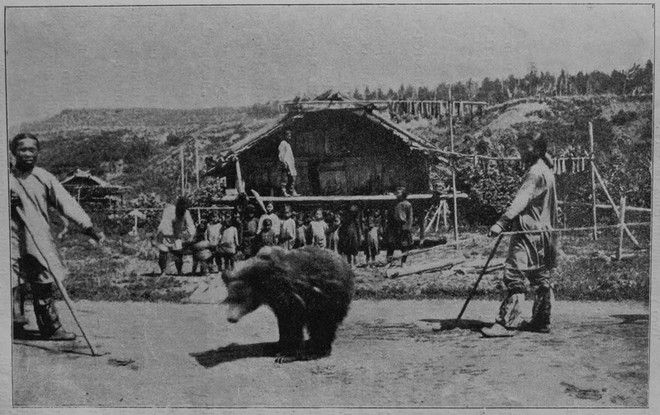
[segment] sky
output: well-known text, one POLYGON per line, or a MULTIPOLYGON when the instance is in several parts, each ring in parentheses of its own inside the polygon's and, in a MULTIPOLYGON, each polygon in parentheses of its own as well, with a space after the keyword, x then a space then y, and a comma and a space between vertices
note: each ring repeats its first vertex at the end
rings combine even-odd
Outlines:
POLYGON ((368 87, 397 90, 400 84, 435 87, 438 83, 524 75, 533 63, 539 71, 558 73, 562 68, 574 73, 581 71, 625 69, 654 57, 653 10, 650 5, 409 5, 405 6, 164 6, 160 7, 10 8, 6 10, 6 60, 8 125, 13 126, 25 121, 43 119, 70 108, 124 108, 131 107, 198 108, 245 105, 279 99, 285 100, 301 94, 314 95, 330 88, 345 92, 368 87))

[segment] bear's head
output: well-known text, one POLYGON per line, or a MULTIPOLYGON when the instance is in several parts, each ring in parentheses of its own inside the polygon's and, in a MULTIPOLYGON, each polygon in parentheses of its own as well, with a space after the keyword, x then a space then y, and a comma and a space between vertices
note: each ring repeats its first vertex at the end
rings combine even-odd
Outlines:
POLYGON ((255 257, 248 260, 237 263, 234 271, 224 271, 222 274, 222 279, 227 288, 227 296, 222 303, 228 305, 227 316, 227 320, 231 323, 236 323, 244 316, 255 310, 263 303, 262 282, 274 274, 276 268, 275 264, 281 253, 279 248, 264 247, 259 251, 255 257))

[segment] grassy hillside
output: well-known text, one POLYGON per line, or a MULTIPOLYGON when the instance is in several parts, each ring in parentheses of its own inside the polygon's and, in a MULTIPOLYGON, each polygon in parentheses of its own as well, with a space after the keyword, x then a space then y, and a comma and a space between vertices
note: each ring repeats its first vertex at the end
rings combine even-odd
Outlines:
MULTIPOLYGON (((61 177, 78 168, 89 169, 98 174, 110 173, 110 181, 133 187, 133 194, 154 192, 168 198, 176 193, 180 175, 177 149, 191 137, 198 137, 201 161, 208 156, 216 157, 226 146, 259 129, 276 116, 273 106, 240 109, 218 108, 196 110, 124 109, 67 110, 50 119, 21 126, 21 130, 36 132, 45 140, 41 163, 61 177), (111 161, 124 160, 122 172, 112 172, 111 161)), ((585 154, 589 147, 588 122, 593 122, 598 166, 615 200, 626 194, 630 205, 650 207, 652 146, 652 97, 580 96, 548 98, 523 98, 490 107, 482 117, 457 121, 455 128, 456 149, 462 153, 504 156, 516 156, 515 137, 521 131, 530 129, 542 131, 549 136, 551 153, 556 156, 585 154)), ((488 222, 501 213, 518 184, 521 172, 518 163, 493 163, 477 165, 470 159, 461 159, 458 165, 458 187, 472 196, 460 209, 468 223, 488 222)), ((449 149, 449 131, 445 122, 433 120, 413 120, 398 124, 443 148, 449 149)), ((559 176, 560 194, 563 200, 588 201, 590 190, 590 174, 559 176)), ((433 168, 433 180, 451 185, 448 167, 440 164, 433 168)), ((193 149, 190 143, 186 148, 188 182, 193 183, 193 149)))
MULTIPOLYGON (((517 156, 514 139, 518 133, 527 130, 541 131, 548 137, 551 155, 556 156, 584 156, 589 150, 588 122, 592 122, 594 127, 595 155, 598 168, 613 198, 618 202, 621 195, 626 195, 629 205, 650 207, 652 183, 652 97, 581 96, 550 98, 528 98, 512 101, 489 108, 483 117, 455 123, 455 149, 462 153, 498 156, 517 156)), ((522 172, 518 163, 494 162, 476 165, 472 159, 460 159, 458 166, 458 187, 472 196, 461 209, 469 222, 490 221, 500 214, 511 198, 522 172)), ((558 176, 558 190, 562 200, 590 202, 591 184, 590 172, 558 176)), ((421 120, 410 122, 407 128, 442 148, 449 149, 449 133, 447 124, 421 120)), ((436 179, 450 185, 448 169, 440 164, 436 169, 436 179)), ((605 194, 599 192, 598 201, 606 202, 605 194)))
POLYGON ((217 108, 194 110, 138 109, 100 109, 66 110, 46 120, 22 125, 18 130, 36 133, 43 141, 40 163, 61 178, 78 168, 89 170, 94 174, 107 177, 111 182, 132 187, 129 197, 142 193, 156 193, 167 199, 175 195, 180 178, 180 167, 177 150, 181 147, 185 148, 187 180, 192 183, 194 179, 193 145, 185 143, 192 137, 197 137, 201 166, 207 156, 217 158, 218 153, 228 145, 263 127, 276 114, 273 110, 266 111, 262 108, 217 108), (117 170, 117 164, 123 165, 117 170))

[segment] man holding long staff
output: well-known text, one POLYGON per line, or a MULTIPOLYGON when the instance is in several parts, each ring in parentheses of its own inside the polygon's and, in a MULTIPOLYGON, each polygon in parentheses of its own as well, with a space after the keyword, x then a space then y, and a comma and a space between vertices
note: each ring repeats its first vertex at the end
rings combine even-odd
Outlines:
POLYGON ((523 162, 527 169, 523 182, 514 199, 502 217, 490 229, 489 236, 497 236, 507 229, 519 233, 512 235, 507 258, 505 262, 504 281, 506 292, 494 326, 482 331, 487 336, 507 335, 507 331, 517 329, 545 333, 550 332, 550 322, 551 304, 553 295, 550 274, 551 269, 556 266, 557 234, 552 232, 557 222, 557 199, 552 160, 547 153, 547 142, 541 134, 527 133, 519 137, 517 145, 523 162), (531 321, 522 321, 519 308, 526 292, 525 279, 529 280, 535 295, 531 321), (545 230, 549 232, 537 232, 545 230))
POLYGON ((11 207, 10 236, 11 277, 13 297, 12 311, 15 337, 20 338, 26 335, 22 327, 28 323, 22 312, 19 277, 29 284, 31 289, 36 320, 43 340, 73 340, 76 336, 62 328, 54 302, 54 282, 63 280, 66 275, 66 271, 59 257, 50 228, 49 208, 54 208, 62 215, 82 228, 84 233, 101 243, 105 238, 103 233, 95 231, 89 217, 75 200, 52 174, 45 170, 35 166, 39 150, 39 142, 36 136, 29 134, 19 134, 12 139, 10 149, 15 158, 15 165, 10 174, 11 207))

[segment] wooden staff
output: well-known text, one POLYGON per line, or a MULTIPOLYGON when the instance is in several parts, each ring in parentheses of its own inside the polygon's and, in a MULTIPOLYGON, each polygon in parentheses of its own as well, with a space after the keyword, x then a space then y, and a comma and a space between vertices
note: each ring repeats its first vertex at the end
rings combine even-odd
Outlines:
POLYGON ((502 232, 498 237, 495 244, 492 249, 488 258, 477 279, 460 312, 456 319, 456 323, 461 319, 469 303, 473 297, 476 293, 479 284, 486 272, 490 263, 493 258, 502 239, 504 235, 502 232))

